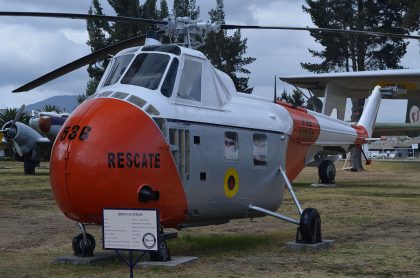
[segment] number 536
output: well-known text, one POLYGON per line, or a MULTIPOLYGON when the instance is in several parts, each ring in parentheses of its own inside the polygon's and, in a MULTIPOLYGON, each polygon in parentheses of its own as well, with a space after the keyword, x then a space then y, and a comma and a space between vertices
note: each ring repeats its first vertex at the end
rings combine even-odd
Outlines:
POLYGON ((74 125, 76 126, 69 126, 65 127, 61 135, 60 140, 62 141, 66 139, 66 138, 69 140, 73 140, 76 138, 77 138, 81 141, 83 141, 87 140, 91 131, 91 127, 89 126, 85 126, 81 128, 79 125, 74 125))

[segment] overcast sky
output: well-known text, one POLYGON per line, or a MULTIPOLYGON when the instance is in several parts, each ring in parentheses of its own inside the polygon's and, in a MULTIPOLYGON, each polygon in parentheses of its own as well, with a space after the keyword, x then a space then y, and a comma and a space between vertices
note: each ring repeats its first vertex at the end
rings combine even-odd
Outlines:
MULTIPOLYGON (((26 93, 16 94, 9 93, 14 89, 58 67, 90 53, 90 50, 86 44, 88 36, 86 30, 86 22, 82 20, 18 17, 20 18, 0 17, 0 108, 9 107, 17 107, 24 103, 29 104, 57 94, 82 94, 85 90, 88 79, 86 68, 80 69, 43 86, 26 93)), ((273 96, 273 83, 274 75, 281 76, 301 74, 307 73, 301 68, 300 63, 309 61, 315 62, 308 52, 308 48, 315 49, 320 48, 306 32, 278 31, 255 31, 250 30, 242 32, 243 37, 248 38, 248 48, 247 55, 258 59, 248 67, 251 72, 250 79, 250 85, 254 87, 254 92, 269 97, 273 96)), ((291 0, 225 0, 226 21, 233 24, 313 26, 310 17, 302 11, 302 5, 305 1, 291 0)), ((37 0, 0 0, 0 10, 7 11, 70 12, 79 13, 87 13, 91 0, 37 0)), ((411 42, 408 48, 408 52, 403 61, 403 66, 409 68, 420 68, 419 44, 415 42, 411 42)), ((201 18, 207 20, 209 10, 215 6, 216 0, 198 0, 201 10, 201 18)), ((399 116, 381 113, 379 120, 397 122, 405 119, 405 106, 399 116)), ((113 10, 107 4, 106 0, 101 0, 106 14, 113 15, 113 10)), ((278 88, 280 92, 285 86, 280 82, 278 88)), ((172 0, 167 1, 172 8, 172 0)))

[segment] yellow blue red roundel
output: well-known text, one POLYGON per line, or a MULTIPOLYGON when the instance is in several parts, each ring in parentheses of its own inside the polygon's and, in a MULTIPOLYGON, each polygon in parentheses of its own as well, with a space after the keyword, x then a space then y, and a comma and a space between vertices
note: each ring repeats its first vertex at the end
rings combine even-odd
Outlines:
POLYGON ((225 194, 228 198, 232 198, 237 194, 239 187, 239 176, 237 170, 234 168, 229 168, 226 172, 224 179, 224 190, 225 194))

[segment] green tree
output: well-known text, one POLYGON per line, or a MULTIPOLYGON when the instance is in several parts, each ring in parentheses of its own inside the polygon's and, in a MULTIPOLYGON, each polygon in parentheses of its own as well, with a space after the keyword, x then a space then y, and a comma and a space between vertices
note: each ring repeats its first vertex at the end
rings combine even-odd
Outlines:
POLYGON ((404 26, 408 28, 412 31, 416 31, 420 32, 420 1, 416 0, 391 0, 394 2, 402 2, 405 8, 404 25, 404 26))
POLYGON ((280 99, 286 102, 291 103, 292 103, 292 99, 286 89, 283 89, 283 91, 280 97, 280 99))
POLYGON ((302 92, 294 88, 291 94, 285 89, 284 89, 281 95, 281 99, 295 106, 299 107, 303 107, 303 106, 305 103, 304 97, 302 92))
POLYGON ((38 109, 38 112, 54 112, 59 113, 63 112, 63 108, 62 110, 59 106, 56 105, 46 104, 43 109, 38 109))
POLYGON ((189 17, 194 20, 199 18, 200 12, 200 8, 196 4, 196 0, 174 0, 173 7, 173 15, 176 17, 189 17))
MULTIPOLYGON (((89 36, 87 43, 90 47, 92 52, 97 51, 107 46, 147 32, 147 31, 156 28, 150 24, 138 23, 132 23, 120 22, 112 23, 102 20, 87 20, 87 29, 89 36)), ((118 16, 136 17, 140 17, 156 19, 160 17, 167 17, 169 13, 166 0, 161 0, 160 4, 162 11, 156 9, 157 0, 146 0, 142 6, 139 0, 108 0, 108 2, 115 11, 118 16)), ((110 59, 102 59, 88 66, 89 80, 87 84, 86 93, 78 96, 77 101, 80 103, 95 92, 102 76, 110 59)), ((99 0, 93 0, 89 10, 88 14, 100 15, 104 15, 102 7, 99 0)))
MULTIPOLYGON (((92 53, 93 52, 97 51, 109 45, 109 35, 111 32, 111 27, 109 23, 105 21, 99 20, 87 20, 87 29, 89 37, 87 44, 91 49, 92 53)), ((86 90, 85 94, 79 95, 77 99, 78 103, 84 102, 84 100, 95 92, 100 80, 109 61, 108 59, 103 59, 105 60, 100 60, 93 64, 89 65, 87 70, 89 75, 89 79, 86 90)), ((103 10, 100 4, 99 0, 92 0, 92 3, 89 9, 88 14, 100 15, 104 15, 103 10)))
POLYGON ((169 10, 168 5, 166 0, 161 0, 160 3, 159 19, 164 19, 168 17, 169 17, 169 10))
MULTIPOLYGON (((113 43, 120 42, 126 39, 137 36, 143 33, 148 30, 148 25, 140 23, 115 22, 112 27, 110 35, 110 39, 109 43, 113 43)), ((138 0, 108 0, 109 5, 113 8, 117 16, 138 17, 142 17, 142 8, 138 0)), ((146 5, 150 6, 150 1, 146 1, 146 5)), ((154 13, 148 9, 147 10, 148 13, 154 13)), ((146 8, 143 9, 146 10, 146 8)))
MULTIPOLYGON (((408 43, 401 39, 394 39, 382 37, 315 32, 311 32, 312 37, 325 48, 321 51, 309 50, 313 56, 322 59, 322 63, 301 63, 303 68, 316 73, 335 71, 354 71, 379 70, 401 68, 400 61, 405 54, 408 43)), ((303 10, 309 14, 316 26, 324 28, 350 29, 396 33, 409 33, 408 28, 403 27, 404 17, 407 11, 407 5, 404 1, 368 0, 352 0, 346 1, 324 0, 306 0, 307 6, 303 6, 303 10)), ((353 98, 351 120, 355 122, 359 120, 366 99, 353 98)), ((353 148, 352 155, 353 170, 358 171, 363 169, 360 149, 353 148)))
MULTIPOLYGON (((321 63, 301 63, 303 68, 316 73, 335 71, 354 71, 379 70, 401 68, 400 61, 406 52, 407 42, 399 39, 359 35, 353 35, 330 33, 311 32, 312 37, 325 48, 321 51, 309 50, 312 55, 323 60, 321 63)), ((303 6, 303 10, 311 15, 312 20, 316 26, 326 28, 351 29, 399 33, 408 33, 407 28, 402 27, 404 19, 404 12, 407 7, 401 2, 396 2, 381 0, 374 1, 370 0, 355 0, 345 1, 323 0, 306 0, 308 7, 303 6)), ((364 99, 352 99, 352 121, 358 121, 363 109, 364 99)))
MULTIPOLYGON (((0 110, 0 129, 8 122, 14 120, 16 116, 18 109, 19 108, 7 108, 0 110)), ((18 120, 18 121, 28 125, 30 116, 29 118, 25 113, 22 113, 21 117, 18 120)))
MULTIPOLYGON (((240 30, 235 31, 232 36, 228 36, 226 30, 222 30, 217 33, 210 33, 205 40, 205 45, 199 49, 208 56, 208 58, 216 68, 228 74, 232 79, 238 91, 246 93, 252 93, 253 88, 248 87, 248 83, 249 77, 245 77, 251 72, 245 67, 255 61, 255 58, 248 57, 244 57, 247 47, 247 39, 242 39, 240 30)), ((211 10, 209 13, 211 22, 214 23, 224 24, 225 22, 224 4, 223 0, 216 0, 217 4, 216 8, 211 10)))

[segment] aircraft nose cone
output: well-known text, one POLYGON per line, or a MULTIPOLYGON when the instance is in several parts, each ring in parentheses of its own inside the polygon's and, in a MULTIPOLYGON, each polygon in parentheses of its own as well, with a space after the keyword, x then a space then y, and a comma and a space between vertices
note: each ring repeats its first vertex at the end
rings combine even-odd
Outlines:
POLYGON ((158 208, 161 213, 161 218, 167 219, 168 226, 174 225, 183 219, 186 206, 185 197, 171 155, 169 148, 160 130, 153 120, 145 112, 133 105, 123 101, 108 98, 90 100, 78 107, 67 120, 55 142, 51 158, 51 184, 59 206, 68 217, 80 222, 101 223, 103 208, 158 208), (140 191, 148 186, 155 196, 145 202, 140 199, 140 191), (169 181, 168 176, 176 177, 174 181, 169 181), (167 189, 170 182, 172 187, 167 189), (167 195, 172 196, 169 201, 167 195))
POLYGON ((46 116, 43 116, 39 118, 38 123, 40 130, 44 133, 48 133, 50 131, 51 127, 51 121, 50 117, 46 116))

